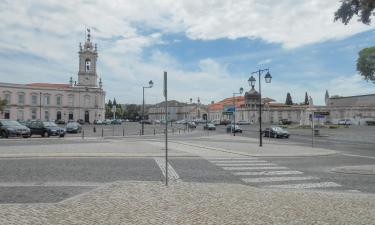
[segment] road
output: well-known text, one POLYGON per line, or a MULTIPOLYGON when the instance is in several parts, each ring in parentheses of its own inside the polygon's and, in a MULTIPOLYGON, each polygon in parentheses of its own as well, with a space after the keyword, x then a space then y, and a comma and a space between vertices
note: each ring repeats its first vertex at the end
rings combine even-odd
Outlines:
MULTIPOLYGON (((150 181, 163 181, 164 177, 152 151, 157 151, 162 156, 162 148, 149 145, 142 145, 146 142, 162 144, 163 136, 150 134, 146 137, 138 137, 135 131, 139 128, 135 125, 131 131, 135 134, 124 137, 108 137, 104 141, 100 138, 86 138, 82 140, 79 136, 72 136, 65 138, 0 139, 0 153, 22 151, 45 149, 40 153, 53 152, 58 148, 67 149, 72 147, 74 152, 88 151, 105 153, 114 152, 118 153, 123 148, 127 148, 132 153, 140 153, 142 149, 151 150, 138 155, 74 157, 70 156, 46 157, 0 157, 0 203, 57 202, 100 186, 105 183, 121 180, 150 181), (107 144, 118 148, 109 148, 103 149, 107 144), (143 146, 136 150, 138 144, 143 146)), ((361 129, 357 127, 323 132, 324 136, 316 138, 316 147, 324 147, 337 150, 338 154, 322 156, 270 157, 261 157, 251 158, 239 155, 235 157, 231 155, 217 160, 197 154, 187 153, 179 150, 170 156, 170 165, 176 172, 180 180, 187 182, 228 183, 238 183, 258 187, 264 187, 268 185, 286 185, 299 187, 311 185, 310 179, 318 179, 323 186, 317 189, 328 191, 347 191, 367 193, 375 193, 375 175, 350 174, 333 172, 333 169, 342 166, 375 165, 375 139, 371 140, 373 133, 372 126, 361 129), (245 178, 244 173, 228 170, 228 164, 243 164, 250 167, 257 165, 272 165, 277 168, 285 167, 284 169, 271 172, 263 169, 258 170, 245 171, 247 175, 251 174, 251 179, 245 178), (280 177, 284 174, 289 174, 284 182, 278 178, 269 177, 280 177), (357 134, 362 135, 359 139, 357 134), (296 178, 300 174, 304 175, 296 178)), ((196 144, 217 148, 228 144, 228 140, 211 140, 212 135, 222 135, 226 133, 223 127, 218 127, 217 131, 204 132, 201 126, 195 132, 175 132, 170 134, 170 140, 196 144)), ((309 146, 311 138, 302 131, 296 131, 300 134, 292 135, 290 139, 264 139, 264 144, 274 143, 309 146)), ((250 127, 241 136, 246 137, 257 137, 256 128, 250 127)), ((233 142, 245 150, 250 142, 241 139, 233 142)), ((149 131, 152 126, 146 126, 149 131)))

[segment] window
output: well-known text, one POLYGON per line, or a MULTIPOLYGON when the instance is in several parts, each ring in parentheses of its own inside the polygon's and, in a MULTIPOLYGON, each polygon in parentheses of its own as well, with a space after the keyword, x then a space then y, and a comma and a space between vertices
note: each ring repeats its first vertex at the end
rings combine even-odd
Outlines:
POLYGON ((32 95, 31 98, 31 104, 33 105, 37 105, 37 95, 32 95))
POLYGON ((4 93, 4 99, 6 100, 6 104, 11 104, 11 94, 10 93, 6 93, 5 95, 4 93))
POLYGON ((85 96, 84 101, 84 105, 85 107, 89 107, 90 105, 90 96, 85 96))
POLYGON ((88 72, 90 71, 91 67, 91 63, 90 59, 86 59, 85 64, 85 71, 88 72))
POLYGON ((72 107, 74 106, 74 98, 72 95, 68 97, 68 105, 72 107))
POLYGON ((19 105, 23 105, 25 102, 24 94, 19 94, 18 97, 18 103, 19 105))
POLYGON ((32 110, 31 108, 31 119, 35 120, 36 118, 37 120, 37 111, 34 107, 32 110))
POLYGON ((61 106, 62 104, 62 97, 60 96, 56 96, 56 105, 61 106))
POLYGON ((50 96, 46 95, 44 97, 44 105, 50 105, 50 96))
POLYGON ((44 119, 45 121, 49 121, 49 112, 47 109, 44 113, 44 119))
POLYGON ((18 109, 17 114, 17 120, 23 120, 24 118, 24 113, 23 109, 18 109))

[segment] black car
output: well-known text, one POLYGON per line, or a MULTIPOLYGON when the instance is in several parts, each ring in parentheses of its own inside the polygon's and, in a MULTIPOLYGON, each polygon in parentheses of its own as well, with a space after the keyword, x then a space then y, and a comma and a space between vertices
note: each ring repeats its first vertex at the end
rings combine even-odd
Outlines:
POLYGON ((67 124, 66 127, 66 132, 69 133, 81 133, 82 131, 82 127, 79 123, 73 122, 71 122, 67 124))
POLYGON ((233 133, 242 133, 242 129, 237 125, 232 124, 226 127, 227 134, 228 133, 232 132, 233 133))
POLYGON ((83 119, 78 119, 77 122, 78 123, 82 125, 86 123, 85 122, 83 119))
POLYGON ((56 122, 54 123, 59 124, 65 124, 65 120, 59 119, 54 121, 56 122))
POLYGON ((114 119, 116 120, 112 120, 111 123, 112 124, 117 125, 121 125, 122 124, 122 120, 118 119, 114 119))
POLYGON ((266 128, 263 132, 265 137, 282 138, 289 138, 290 135, 288 131, 280 127, 269 127, 271 128, 266 128))
POLYGON ((216 130, 216 126, 212 123, 208 123, 204 125, 203 128, 205 130, 216 130))
POLYGON ((0 121, 0 131, 1 137, 5 138, 17 136, 21 136, 27 138, 31 136, 30 129, 27 127, 23 125, 22 125, 16 121, 12 120, 2 119, 0 121))
POLYGON ((64 137, 65 135, 65 129, 58 127, 54 122, 50 122, 34 121, 29 126, 29 127, 31 131, 31 135, 37 134, 35 135, 40 135, 43 137, 57 136, 64 137))

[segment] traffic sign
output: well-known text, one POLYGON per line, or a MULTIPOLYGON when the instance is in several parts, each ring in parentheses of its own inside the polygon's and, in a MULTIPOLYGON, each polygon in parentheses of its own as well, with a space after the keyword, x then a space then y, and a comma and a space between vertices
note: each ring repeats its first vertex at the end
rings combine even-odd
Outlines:
POLYGON ((326 111, 323 111, 319 112, 314 112, 314 115, 319 115, 326 116, 330 115, 330 112, 326 111))

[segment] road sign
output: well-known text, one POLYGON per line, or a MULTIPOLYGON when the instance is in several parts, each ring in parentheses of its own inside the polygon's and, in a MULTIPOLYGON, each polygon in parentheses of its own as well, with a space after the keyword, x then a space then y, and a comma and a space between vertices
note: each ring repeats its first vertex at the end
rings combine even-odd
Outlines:
POLYGON ((319 119, 321 119, 325 118, 325 115, 323 115, 317 114, 319 115, 314 115, 314 118, 319 119))
POLYGON ((330 115, 330 112, 326 111, 323 111, 319 112, 314 112, 314 115, 319 115, 326 116, 330 115))
POLYGON ((227 113, 233 113, 235 110, 235 106, 233 105, 226 105, 225 104, 224 109, 223 111, 227 113))

